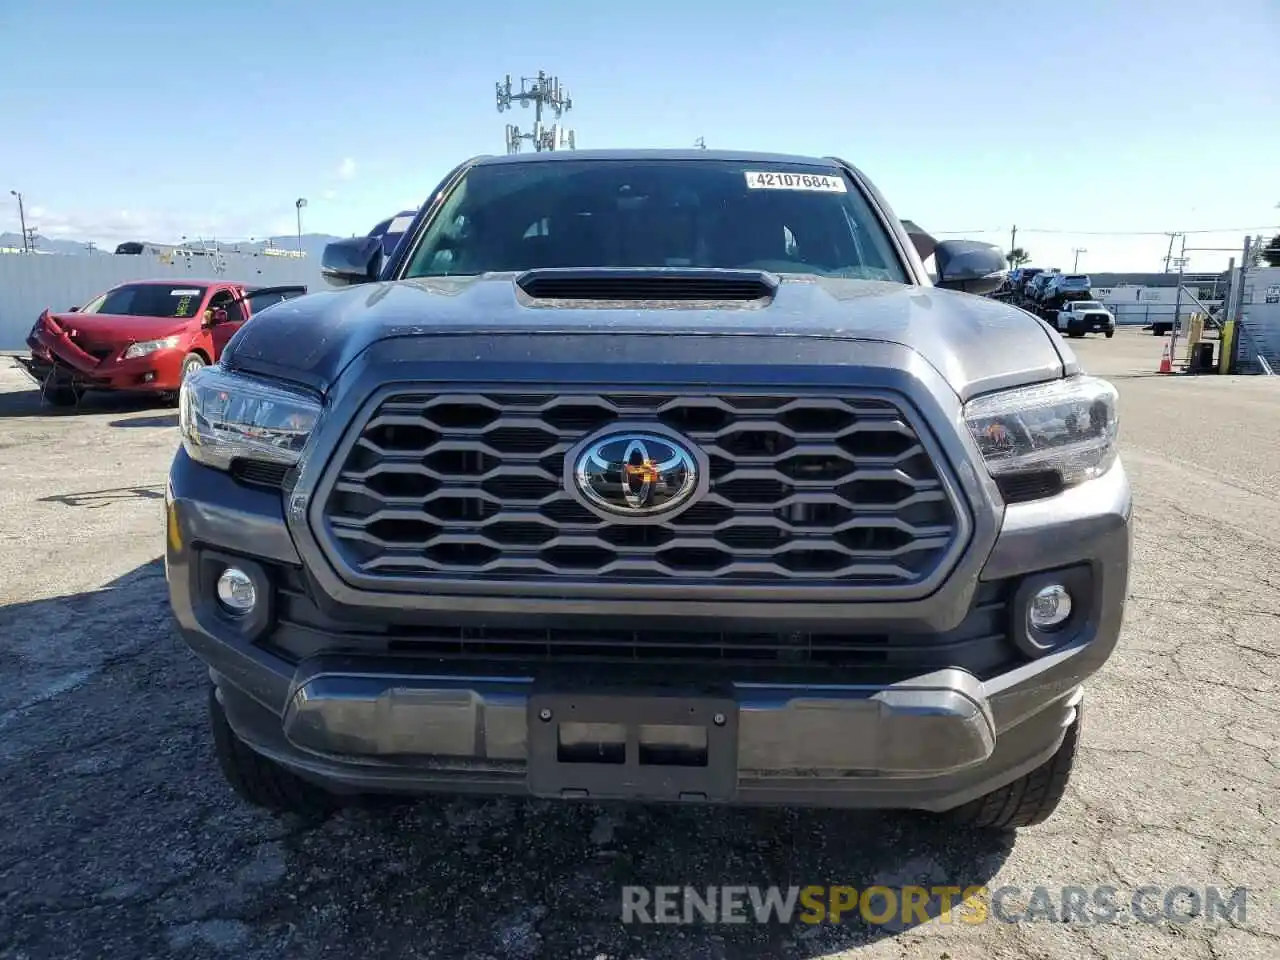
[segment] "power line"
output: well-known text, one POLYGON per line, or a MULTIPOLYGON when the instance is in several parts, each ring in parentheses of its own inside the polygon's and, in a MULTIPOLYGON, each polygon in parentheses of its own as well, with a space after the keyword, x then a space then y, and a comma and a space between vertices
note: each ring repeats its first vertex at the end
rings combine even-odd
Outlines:
MULTIPOLYGON (((1037 229, 1032 228, 1028 232, 1047 234, 1064 234, 1110 236, 1168 236, 1171 231, 1077 231, 1045 228, 1037 229)), ((1245 232, 1260 230, 1279 229, 1274 226, 1255 227, 1204 228, 1175 231, 1179 235, 1186 235, 1245 232)))
MULTIPOLYGON (((1018 233, 1026 233, 1077 236, 1139 236, 1166 237, 1170 236, 1171 231, 1135 231, 1113 230, 1104 231, 1076 230, 1053 228, 1032 228, 1016 227, 1018 233)), ((1259 231, 1280 230, 1280 225, 1219 228, 1206 228, 1176 231, 1176 235, 1184 235, 1248 232, 1259 231)), ((930 231, 936 235, 951 235, 1004 233, 1005 227, 987 229, 930 231)))

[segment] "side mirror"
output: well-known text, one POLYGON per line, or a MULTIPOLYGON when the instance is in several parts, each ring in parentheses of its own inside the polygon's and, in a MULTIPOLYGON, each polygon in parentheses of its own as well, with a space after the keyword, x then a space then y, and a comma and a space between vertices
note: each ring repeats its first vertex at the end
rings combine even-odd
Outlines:
POLYGON ((322 256, 321 275, 334 286, 342 286, 366 283, 376 281, 381 268, 382 252, 382 240, 378 237, 366 237, 340 240, 326 245, 322 256))
POLYGON ((79 306, 73 306, 69 308, 68 312, 74 313, 75 312, 79 312, 79 306))
POLYGON ((976 241, 962 240, 946 240, 938 243, 934 251, 938 287, 980 295, 988 293, 998 288, 1003 281, 1007 265, 1002 250, 997 246, 976 241))

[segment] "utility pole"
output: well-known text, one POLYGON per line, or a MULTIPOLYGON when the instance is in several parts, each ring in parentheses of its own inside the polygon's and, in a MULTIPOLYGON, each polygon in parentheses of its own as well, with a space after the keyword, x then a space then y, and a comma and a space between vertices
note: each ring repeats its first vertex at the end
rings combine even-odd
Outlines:
POLYGON ((696 140, 694 144, 696 148, 704 150, 707 149, 704 137, 699 136, 696 140))
POLYGON ((1010 252, 1016 249, 1016 240, 1017 228, 1014 224, 1011 229, 1010 252))
POLYGON ((515 124, 508 124, 506 130, 507 154, 519 154, 523 140, 528 140, 533 144, 535 151, 554 150, 566 147, 571 150, 576 148, 574 130, 561 130, 558 123, 545 130, 542 121, 544 108, 550 110, 558 120, 574 106, 572 100, 561 86, 559 78, 548 76, 543 70, 534 78, 520 77, 520 92, 513 93, 511 75, 495 84, 497 109, 500 114, 517 102, 527 109, 532 103, 535 108, 535 122, 532 132, 522 133, 515 124))
POLYGON ((1244 302, 1244 289, 1248 279, 1248 275, 1256 252, 1254 247, 1253 238, 1245 236, 1240 264, 1239 277, 1232 294, 1232 311, 1231 318, 1239 321, 1244 302))
POLYGON ((29 253, 36 253, 36 240, 38 227, 34 226, 24 229, 24 250, 29 253))
POLYGON ((1164 259, 1164 273, 1170 273, 1170 262, 1172 259, 1172 252, 1175 239, 1178 235, 1177 233, 1168 233, 1169 243, 1166 255, 1164 259))
MULTIPOLYGON (((1181 234, 1181 251, 1177 261, 1178 268, 1177 275, 1177 283, 1175 297, 1175 311, 1171 328, 1169 350, 1170 364, 1174 362, 1178 339, 1183 288, 1183 277, 1186 261, 1186 234, 1181 234)), ((1171 236, 1170 249, 1172 248, 1172 238, 1171 236)))
POLYGON ((297 252, 299 257, 302 258, 302 229, 301 212, 303 208, 307 206, 307 200, 304 198, 298 198, 295 202, 297 221, 297 252))
POLYGON ((1232 356, 1229 362, 1229 371, 1234 369, 1236 359, 1240 357, 1241 327, 1243 320, 1242 315, 1244 304, 1245 290, 1251 265, 1256 252, 1252 237, 1245 236, 1238 275, 1233 272, 1223 319, 1236 321, 1236 331, 1232 344, 1232 356))
POLYGON ((28 234, 25 221, 25 214, 22 194, 15 190, 10 190, 11 195, 17 198, 20 220, 20 224, 24 253, 29 252, 28 241, 28 234))
POLYGON ((1089 252, 1084 248, 1073 248, 1073 253, 1074 257, 1073 262, 1073 273, 1077 272, 1080 254, 1089 252))

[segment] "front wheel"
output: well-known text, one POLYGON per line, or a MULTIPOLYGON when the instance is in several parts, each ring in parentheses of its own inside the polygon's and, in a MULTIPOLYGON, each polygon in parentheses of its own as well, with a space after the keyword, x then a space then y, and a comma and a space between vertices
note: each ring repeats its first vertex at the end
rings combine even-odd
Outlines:
POLYGON ((78 405, 83 397, 85 390, 77 386, 65 384, 46 384, 41 391, 42 397, 53 406, 60 407, 73 407, 78 405))
POLYGON ((1109 330, 1105 332, 1105 337, 1109 339, 1113 338, 1114 334, 1114 330, 1109 330))
POLYGON ((1058 750, 1046 762, 1012 783, 971 801, 949 812, 946 816, 957 825, 975 829, 1004 830, 1034 826, 1047 820, 1054 813, 1065 794, 1079 746, 1079 739, 1083 721, 1083 704, 1078 708, 1075 721, 1069 726, 1058 750))
MULTIPOLYGON (((207 362, 201 354, 193 352, 184 357, 180 370, 180 383, 184 382, 193 373, 207 366, 207 362)), ((179 401, 180 395, 179 391, 165 392, 161 398, 163 403, 170 405, 176 405, 179 401)))
POLYGON ((207 365, 205 358, 201 354, 192 352, 186 355, 182 363, 181 370, 181 381, 185 382, 186 378, 192 374, 207 365))
POLYGON ((252 805, 278 813, 290 813, 320 819, 335 811, 341 805, 338 797, 304 780, 272 761, 258 754, 238 737, 228 722, 224 708, 218 699, 216 687, 210 684, 208 692, 208 710, 217 761, 225 779, 235 794, 252 805))

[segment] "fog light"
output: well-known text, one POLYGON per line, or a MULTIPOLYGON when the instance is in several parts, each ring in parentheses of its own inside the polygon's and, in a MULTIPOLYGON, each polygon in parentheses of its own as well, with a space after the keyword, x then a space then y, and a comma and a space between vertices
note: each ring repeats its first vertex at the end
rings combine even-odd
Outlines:
POLYGON ((1071 597, 1065 587, 1059 584, 1054 584, 1045 587, 1036 592, 1031 601, 1028 614, 1030 625, 1037 630, 1051 630, 1063 624, 1070 616, 1072 609, 1071 597))
POLYGON ((243 615, 252 611, 256 603, 256 590, 250 575, 235 567, 227 567, 219 576, 216 586, 218 600, 229 613, 243 615))

